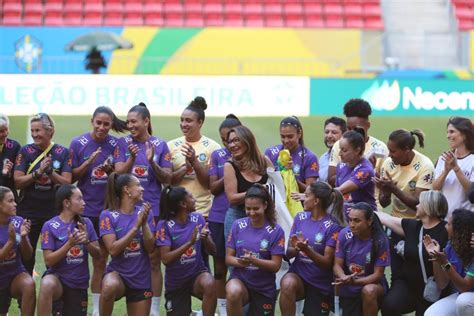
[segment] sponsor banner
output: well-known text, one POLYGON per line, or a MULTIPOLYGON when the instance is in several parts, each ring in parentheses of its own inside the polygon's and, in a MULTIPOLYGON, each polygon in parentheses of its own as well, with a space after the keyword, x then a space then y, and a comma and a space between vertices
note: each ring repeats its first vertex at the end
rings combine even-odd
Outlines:
POLYGON ((90 115, 98 105, 110 106, 118 115, 125 115, 131 106, 143 101, 154 115, 180 115, 184 109, 195 96, 203 96, 208 103, 207 116, 224 116, 231 112, 241 116, 283 116, 290 115, 309 116, 309 93, 310 79, 306 77, 276 76, 272 77, 256 76, 190 76, 128 75, 2 75, 0 79, 0 110, 9 115, 28 115, 39 112, 44 112, 56 115, 90 115))
POLYGON ((380 80, 358 79, 311 79, 311 100, 310 111, 311 115, 342 115, 343 105, 351 98, 363 98, 371 104, 374 115, 395 116, 448 116, 452 115, 473 116, 474 112, 474 80, 443 80, 439 79, 429 80, 380 80))

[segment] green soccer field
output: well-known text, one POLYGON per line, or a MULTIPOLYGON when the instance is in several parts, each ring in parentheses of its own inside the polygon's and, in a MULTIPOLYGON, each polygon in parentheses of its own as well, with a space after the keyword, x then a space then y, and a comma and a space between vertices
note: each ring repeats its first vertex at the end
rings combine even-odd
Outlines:
MULTIPOLYGON (((382 117, 376 117, 371 119, 370 135, 386 142, 391 131, 401 128, 410 130, 417 129, 423 130, 426 136, 424 149, 415 148, 431 158, 434 162, 442 151, 447 150, 446 127, 447 117, 396 117, 392 118, 382 117)), ((254 132, 259 146, 262 152, 269 146, 279 143, 279 123, 281 118, 270 117, 264 118, 252 118, 242 117, 242 122, 254 132)), ((68 146, 72 138, 90 130, 90 117, 80 116, 55 116, 56 128, 54 139, 56 143, 68 146)), ((304 139, 307 146, 319 156, 326 150, 323 141, 323 124, 326 117, 308 117, 301 119, 304 129, 304 139)), ((178 117, 155 117, 152 119, 153 135, 168 140, 181 136, 178 117)), ((28 117, 24 116, 17 117, 10 117, 10 138, 16 139, 22 144, 27 143, 28 117)), ((221 143, 217 128, 223 119, 211 117, 206 119, 203 129, 203 134, 221 143)), ((45 268, 41 251, 36 252, 36 270, 39 275, 43 273, 45 268)), ((124 299, 115 304, 114 315, 124 315, 126 311, 124 299)), ((13 301, 9 315, 19 315, 17 304, 13 301)), ((193 300, 193 310, 200 310, 200 304, 198 300, 193 300)), ((92 310, 92 299, 89 297, 89 314, 92 310)), ((39 284, 40 277, 36 277, 37 289, 39 284)), ((278 307, 276 314, 280 315, 278 307)), ((163 308, 162 315, 166 315, 163 308)))

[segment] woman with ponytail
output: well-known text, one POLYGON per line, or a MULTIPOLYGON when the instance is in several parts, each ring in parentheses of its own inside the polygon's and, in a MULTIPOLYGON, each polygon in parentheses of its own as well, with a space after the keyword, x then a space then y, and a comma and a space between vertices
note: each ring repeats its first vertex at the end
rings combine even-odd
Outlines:
POLYGON ((317 181, 308 185, 305 192, 304 207, 305 211, 298 213, 295 218, 291 229, 289 242, 286 254, 289 259, 295 258, 288 273, 281 279, 280 307, 283 316, 295 315, 296 302, 305 299, 303 315, 329 315, 333 300, 332 295, 333 267, 335 250, 338 233, 344 220, 343 209, 343 198, 340 192, 331 188, 328 183, 317 181))
MULTIPOLYGON (((117 118, 113 111, 109 107, 103 106, 98 106, 94 112, 91 119, 92 130, 73 139, 70 145, 70 154, 72 162, 72 172, 73 182, 77 181, 77 185, 83 194, 83 198, 85 202, 84 216, 90 219, 93 225, 97 235, 99 235, 99 219, 100 213, 103 209, 105 200, 107 177, 113 170, 113 156, 115 148, 117 145, 117 138, 109 134, 110 130, 120 133, 125 131, 127 127, 125 122, 117 118)), ((92 260, 94 269, 92 274, 91 287, 93 303, 93 316, 98 315, 99 309, 99 300, 100 286, 107 259, 107 252, 99 240, 99 244, 101 247, 101 256, 92 260)))
POLYGON ((352 205, 361 202, 366 202, 376 211, 375 191, 375 187, 372 179, 375 173, 373 166, 369 160, 364 158, 365 138, 365 133, 363 128, 355 128, 345 133, 339 143, 340 149, 339 154, 342 162, 338 164, 336 170, 336 189, 342 193, 344 197, 344 206, 346 215, 348 215, 348 211, 352 205))
MULTIPOLYGON (((410 132, 403 129, 392 131, 387 144, 389 151, 389 156, 384 162, 381 169, 380 177, 374 177, 373 179, 377 187, 380 189, 379 200, 382 207, 386 207, 391 204, 391 215, 403 218, 414 218, 416 213, 416 206, 419 202, 419 197, 421 192, 429 190, 432 188, 434 166, 429 158, 414 149, 417 137, 420 148, 424 148, 424 135, 422 131, 416 130, 410 132)), ((395 253, 394 246, 403 239, 393 231, 390 232, 391 250, 391 277, 393 281, 400 276, 403 263, 403 259, 395 253)))
POLYGON ((157 225, 156 236, 156 244, 159 248, 163 262, 166 266, 165 291, 166 300, 165 307, 169 316, 174 315, 178 316, 191 314, 191 295, 202 300, 202 311, 204 316, 213 316, 216 308, 216 296, 215 281, 205 265, 202 254, 202 247, 210 254, 214 254, 216 249, 208 228, 208 225, 201 214, 195 211, 195 200, 192 195, 182 187, 174 187, 168 186, 163 191, 160 207, 160 220, 157 225))
POLYGON ((31 222, 28 220, 16 215, 16 207, 15 196, 9 187, 0 186, 0 315, 7 315, 10 308, 11 298, 16 298, 20 303, 20 307, 21 315, 28 316, 33 316, 34 314, 36 300, 35 289, 35 283, 31 275, 28 274, 23 264, 23 260, 28 259, 33 255, 33 249, 28 238, 31 222))
POLYGON ((109 177, 107 185, 106 208, 100 215, 100 235, 107 250, 112 258, 106 268, 102 283, 100 302, 100 316, 112 315, 114 302, 124 296, 126 297, 128 315, 148 316, 150 312, 150 300, 152 296, 149 254, 155 250, 154 226, 150 203, 143 203, 144 189, 137 177, 130 174, 118 174, 114 172, 109 177))
POLYGON ((387 290, 388 286, 384 273, 385 267, 390 265, 390 258, 389 243, 379 218, 376 216, 372 206, 364 202, 360 202, 353 205, 349 212, 349 226, 342 229, 339 233, 336 246, 335 261, 333 269, 335 278, 335 285, 340 287, 339 291, 343 316, 377 315, 381 300, 387 290))
POLYGON ((225 287, 227 271, 227 267, 225 264, 225 248, 226 239, 224 229, 225 216, 229 207, 229 203, 224 188, 224 165, 231 157, 227 142, 227 137, 231 129, 241 125, 240 121, 234 114, 228 114, 219 127, 219 131, 224 148, 215 150, 211 155, 211 161, 208 172, 209 176, 209 184, 210 190, 214 197, 208 219, 210 232, 216 245, 216 252, 214 256, 214 275, 216 286, 219 315, 226 315, 225 287))
POLYGON ((295 116, 291 116, 283 119, 280 123, 280 130, 281 144, 271 147, 266 149, 265 154, 272 162, 275 167, 278 171, 278 159, 280 151, 284 149, 288 150, 291 155, 291 159, 288 165, 283 167, 293 170, 298 186, 299 192, 305 192, 307 186, 316 181, 319 177, 319 167, 318 160, 315 154, 304 145, 303 128, 299 119, 295 116))
MULTIPOLYGON (((121 174, 125 173, 129 173, 137 178, 144 189, 143 196, 143 200, 150 203, 152 214, 156 222, 159 215, 159 205, 162 185, 170 184, 171 176, 171 157, 167 143, 163 140, 152 135, 151 117, 150 112, 144 103, 141 102, 130 109, 127 115, 127 128, 131 134, 122 138, 118 142, 118 146, 114 155, 116 171, 121 174)), ((152 298, 151 316, 159 315, 159 307, 161 298, 162 284, 162 276, 160 264, 159 252, 157 250, 150 255, 151 265, 153 300, 152 298)))
POLYGON ((47 269, 41 281, 38 299, 37 312, 38 316, 47 316, 52 314, 53 302, 59 301, 62 307, 58 312, 62 315, 87 315, 87 310, 89 279, 88 254, 96 258, 100 256, 100 250, 93 224, 90 219, 82 217, 85 205, 81 191, 75 186, 71 184, 66 184, 59 187, 56 192, 55 203, 59 214, 44 224, 41 233, 42 237, 41 242, 44 260, 47 269))

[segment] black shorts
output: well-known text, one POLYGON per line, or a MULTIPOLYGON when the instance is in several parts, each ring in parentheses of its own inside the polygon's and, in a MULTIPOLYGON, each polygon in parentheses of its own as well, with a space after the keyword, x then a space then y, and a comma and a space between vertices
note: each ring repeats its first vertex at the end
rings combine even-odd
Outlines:
POLYGON ((121 299, 124 295, 126 299, 127 304, 128 303, 139 302, 145 300, 151 299, 153 295, 153 293, 151 289, 134 289, 129 287, 124 283, 125 288, 125 292, 123 296, 116 299, 116 301, 121 299))
POLYGON ((226 241, 224 235, 224 224, 222 223, 213 222, 209 222, 209 229, 213 240, 216 246, 216 253, 214 257, 223 258, 225 258, 226 252, 226 241))
POLYGON ((51 274, 56 276, 61 284, 63 291, 61 298, 53 302, 53 310, 56 314, 58 312, 64 315, 83 316, 87 316, 88 298, 88 294, 87 289, 78 289, 72 288, 64 284, 60 278, 56 275, 50 271, 46 270, 42 277, 44 277, 51 274))
POLYGON ((302 279, 304 286, 305 296, 305 300, 303 312, 304 315, 308 315, 321 316, 328 315, 334 308, 333 306, 334 298, 332 295, 326 294, 322 292, 318 289, 310 284, 306 282, 302 279))
POLYGON ((61 282, 63 289, 63 294, 60 300, 62 304, 62 315, 83 316, 87 316, 88 298, 88 294, 87 289, 74 289, 67 286, 61 282))
POLYGON ((0 289, 0 314, 7 314, 10 306, 11 300, 11 291, 10 293, 11 282, 4 288, 0 289))
POLYGON ((275 305, 276 299, 265 296, 254 290, 247 288, 249 297, 249 309, 247 315, 250 316, 259 316, 264 315, 273 316, 275 311, 275 305))
POLYGON ((192 312, 191 305, 191 298, 193 295, 192 291, 196 280, 201 274, 208 271, 202 271, 179 288, 171 291, 165 290, 165 309, 167 313, 167 316, 177 316, 188 315, 192 312))
POLYGON ((342 310, 342 316, 362 316, 363 314, 362 305, 362 301, 361 297, 340 297, 340 307, 342 310))

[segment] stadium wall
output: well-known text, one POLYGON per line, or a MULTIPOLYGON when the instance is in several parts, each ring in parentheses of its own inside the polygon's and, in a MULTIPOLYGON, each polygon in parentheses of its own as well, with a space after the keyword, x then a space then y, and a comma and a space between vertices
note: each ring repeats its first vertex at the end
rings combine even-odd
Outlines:
POLYGON ((99 105, 109 105, 120 115, 126 114, 131 105, 144 101, 154 115, 180 115, 184 107, 197 95, 205 96, 210 106, 205 115, 212 116, 223 116, 231 112, 241 116, 285 116, 290 114, 299 116, 318 115, 340 115, 341 107, 349 98, 365 98, 372 104, 374 114, 386 116, 448 116, 453 115, 474 116, 474 80, 442 79, 423 80, 335 79, 289 76, 179 76, 157 75, 1 75, 0 79, 0 110, 10 115, 27 115, 39 112, 66 115, 89 115, 99 105))

